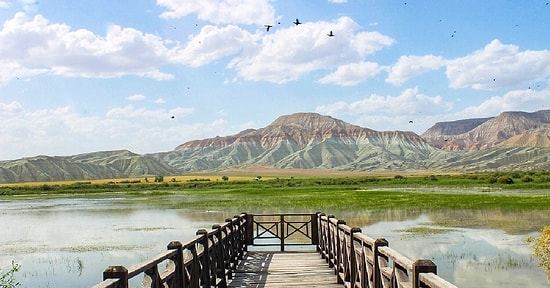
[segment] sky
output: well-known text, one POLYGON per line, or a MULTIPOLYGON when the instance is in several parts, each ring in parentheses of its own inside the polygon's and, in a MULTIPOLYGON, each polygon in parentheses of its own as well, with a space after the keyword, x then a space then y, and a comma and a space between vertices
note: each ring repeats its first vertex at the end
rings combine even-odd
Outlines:
POLYGON ((61 156, 100 151, 126 149, 139 154, 169 151, 187 141, 230 135, 249 128, 263 128, 280 116, 301 112, 315 112, 379 131, 412 131, 420 135, 437 122, 495 116, 504 111, 535 111, 549 109, 550 91, 550 5, 548 0, 444 0, 153 0, 0 0, 0 161, 40 155, 61 156))

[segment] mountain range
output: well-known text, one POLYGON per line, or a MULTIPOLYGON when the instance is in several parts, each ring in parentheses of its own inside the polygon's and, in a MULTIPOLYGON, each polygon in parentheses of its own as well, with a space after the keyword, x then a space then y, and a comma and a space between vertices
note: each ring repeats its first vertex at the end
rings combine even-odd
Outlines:
POLYGON ((258 129, 248 129, 233 135, 186 142, 169 151, 141 155, 126 150, 97 152, 68 156, 39 156, 6 161, 0 161, 0 182, 15 182, 96 179, 177 175, 199 172, 258 167, 314 169, 324 169, 348 171, 466 171, 549 169, 550 141, 550 109, 533 112, 504 112, 497 116, 437 123, 420 135, 407 131, 378 131, 350 124, 335 118, 314 113, 298 113, 279 117, 268 126, 258 129))

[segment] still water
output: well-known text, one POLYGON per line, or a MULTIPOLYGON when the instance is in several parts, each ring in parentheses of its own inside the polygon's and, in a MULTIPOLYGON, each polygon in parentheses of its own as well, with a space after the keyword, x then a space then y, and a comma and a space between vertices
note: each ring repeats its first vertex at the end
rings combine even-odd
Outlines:
MULTIPOLYGON (((11 267, 11 261, 15 260, 22 268, 14 275, 22 287, 90 287, 102 280, 102 272, 108 265, 123 265, 129 267, 165 250, 168 243, 173 240, 185 241, 191 239, 199 228, 210 229, 213 223, 223 223, 224 219, 232 217, 235 211, 196 211, 191 208, 167 209, 127 201, 123 198, 110 197, 97 199, 81 198, 67 198, 40 200, 0 200, 0 267, 5 271, 11 267)), ((528 236, 537 236, 542 226, 550 224, 550 211, 525 212, 477 211, 424 212, 396 211, 374 212, 370 211, 326 211, 345 221, 351 226, 361 227, 364 233, 373 238, 387 238, 391 247, 412 259, 431 259, 438 265, 438 274, 460 287, 549 287, 543 269, 539 268, 530 247, 525 241, 528 236)), ((282 211, 251 211, 255 213, 282 211)))

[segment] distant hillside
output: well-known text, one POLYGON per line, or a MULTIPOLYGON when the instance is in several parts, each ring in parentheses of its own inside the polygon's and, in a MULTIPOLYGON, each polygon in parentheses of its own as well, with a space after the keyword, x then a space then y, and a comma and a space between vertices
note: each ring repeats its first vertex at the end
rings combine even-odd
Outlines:
POLYGON ((291 115, 281 116, 265 128, 245 130, 235 135, 188 142, 178 146, 174 151, 155 154, 154 156, 184 171, 211 170, 227 169, 231 167, 268 166, 283 168, 358 170, 387 170, 428 169, 424 161, 441 153, 413 132, 390 131, 381 132, 353 125, 334 118, 313 113, 297 113, 291 115))
POLYGON ((523 112, 505 112, 495 117, 442 122, 437 123, 420 136, 412 132, 392 131, 378 131, 350 124, 338 119, 314 113, 298 113, 279 117, 265 128, 244 130, 234 135, 191 141, 181 144, 172 151, 141 155, 126 150, 97 152, 62 157, 58 156, 39 156, 8 161, 0 161, 0 183, 37 181, 74 180, 181 175, 187 173, 203 171, 220 171, 260 167, 355 171, 471 171, 529 169, 550 169, 548 158, 550 154, 550 109, 531 113, 523 112))
POLYGON ((448 122, 443 122, 437 123, 421 135, 426 141, 435 147, 449 151, 469 151, 480 150, 496 146, 501 143, 514 136, 521 135, 525 133, 538 133, 537 129, 550 125, 550 110, 543 110, 532 113, 522 112, 504 112, 496 117, 477 119, 470 119, 448 122))
POLYGON ((136 154, 126 150, 119 151, 97 152, 64 157, 58 156, 39 156, 10 161, 4 161, 0 162, 0 182, 23 182, 42 181, 65 180, 77 180, 100 179, 134 177, 138 177, 150 175, 179 175, 181 172, 175 168, 148 156, 136 154))

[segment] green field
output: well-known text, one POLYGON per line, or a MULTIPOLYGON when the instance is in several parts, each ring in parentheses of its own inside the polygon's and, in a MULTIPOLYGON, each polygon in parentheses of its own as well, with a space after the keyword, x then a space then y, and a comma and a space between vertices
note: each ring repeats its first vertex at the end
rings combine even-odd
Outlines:
POLYGON ((166 177, 162 183, 144 182, 139 179, 129 179, 102 181, 0 185, 0 198, 27 197, 91 197, 113 193, 120 196, 125 194, 127 201, 140 201, 147 205, 162 206, 168 208, 178 208, 191 207, 205 209, 225 209, 229 208, 233 211, 275 210, 292 211, 323 211, 356 209, 383 210, 388 209, 411 210, 476 209, 537 210, 550 209, 550 172, 544 171, 529 172, 510 172, 440 175, 398 175, 314 177, 310 176, 255 176, 251 175, 232 176, 226 181, 221 180, 221 176, 166 177))

